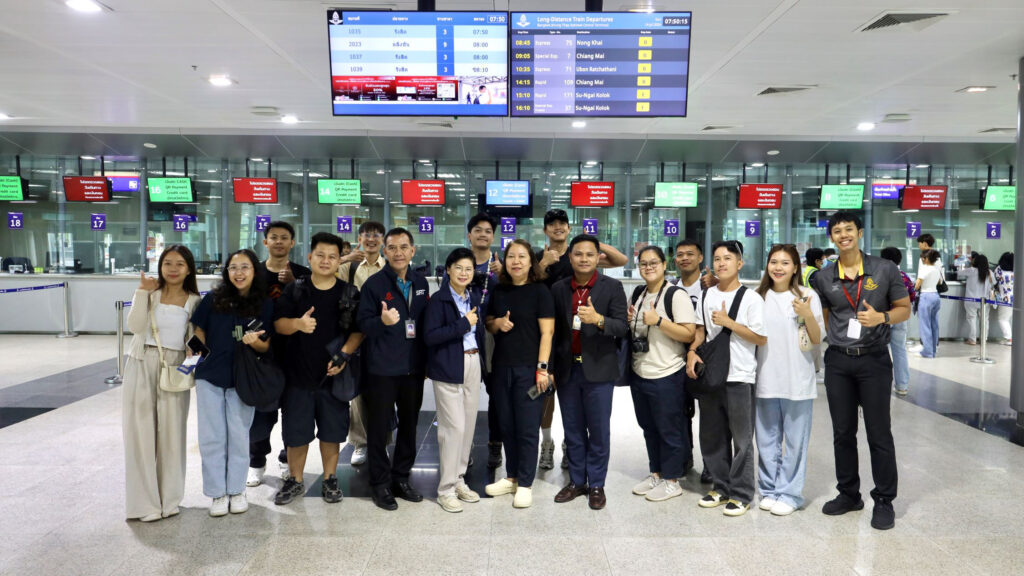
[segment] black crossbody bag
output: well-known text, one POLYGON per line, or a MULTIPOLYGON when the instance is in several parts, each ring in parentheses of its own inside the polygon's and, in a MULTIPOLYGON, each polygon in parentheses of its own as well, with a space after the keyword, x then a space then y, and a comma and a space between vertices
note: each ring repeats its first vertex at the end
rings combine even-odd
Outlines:
MULTIPOLYGON (((723 328, 722 332, 712 340, 703 342, 695 351, 702 361, 695 366, 696 379, 687 379, 687 389, 692 395, 697 396, 711 395, 724 389, 729 372, 731 357, 730 349, 731 329, 723 328)), ((728 314, 730 318, 735 320, 745 292, 747 288, 741 285, 735 297, 728 314)), ((702 306, 704 314, 705 323, 710 322, 710 316, 707 311, 706 302, 707 288, 702 293, 702 306)))

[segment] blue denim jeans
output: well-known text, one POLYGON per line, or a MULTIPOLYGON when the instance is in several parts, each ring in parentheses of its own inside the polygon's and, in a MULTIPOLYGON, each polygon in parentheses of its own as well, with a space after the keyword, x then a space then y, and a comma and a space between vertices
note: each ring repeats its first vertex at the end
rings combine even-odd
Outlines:
POLYGON ((239 398, 234 388, 220 388, 204 380, 196 379, 196 388, 199 444, 202 463, 203 491, 206 496, 216 498, 227 495, 242 494, 245 490, 249 459, 249 431, 255 412, 254 408, 243 403, 239 398))
POLYGON ((920 295, 918 306, 919 330, 923 349, 921 353, 922 356, 931 358, 935 356, 939 338, 939 328, 938 319, 940 304, 939 294, 935 292, 927 292, 920 295))
POLYGON ((901 322, 890 327, 890 340, 889 347, 892 358, 895 389, 901 391, 907 391, 909 383, 909 368, 906 345, 908 328, 906 322, 901 322))
POLYGON ((757 398, 755 423, 759 462, 758 486, 762 497, 784 502, 799 509, 804 502, 802 495, 805 477, 809 439, 811 431, 813 399, 793 400, 774 398, 757 398))

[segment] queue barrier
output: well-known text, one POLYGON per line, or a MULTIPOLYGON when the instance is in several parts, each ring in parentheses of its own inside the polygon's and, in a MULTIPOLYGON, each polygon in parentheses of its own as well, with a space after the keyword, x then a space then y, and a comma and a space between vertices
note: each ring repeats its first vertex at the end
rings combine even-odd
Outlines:
MULTIPOLYGON (((117 373, 105 379, 105 383, 112 386, 123 383, 124 357, 123 345, 124 335, 124 309, 132 306, 132 302, 118 300, 114 302, 115 307, 117 331, 117 373)), ((206 295, 209 291, 201 291, 200 296, 206 295)))
POLYGON ((63 288, 64 304, 64 331, 56 336, 59 338, 69 338, 78 336, 78 333, 74 332, 72 328, 72 322, 71 303, 69 283, 65 281, 60 283, 46 285, 25 287, 4 289, 0 289, 0 294, 29 292, 34 291, 50 289, 63 288))
POLYGON ((996 362, 987 356, 988 324, 988 318, 989 308, 984 304, 1013 307, 1011 303, 1002 302, 986 298, 972 298, 953 296, 940 295, 941 299, 978 303, 982 304, 981 309, 981 322, 979 342, 980 346, 980 355, 970 358, 971 362, 990 365, 996 362))

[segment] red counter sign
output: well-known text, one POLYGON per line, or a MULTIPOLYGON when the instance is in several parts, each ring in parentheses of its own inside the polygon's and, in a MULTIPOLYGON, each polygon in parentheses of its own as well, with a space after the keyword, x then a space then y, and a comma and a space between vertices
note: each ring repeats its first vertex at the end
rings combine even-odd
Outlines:
POLYGON ((780 209, 781 203, 783 188, 781 184, 740 184, 739 190, 737 209, 780 209))
POLYGON ((277 203, 277 184, 276 179, 270 178, 234 178, 233 183, 234 201, 237 203, 277 203))
POLYGON ((900 194, 899 204, 899 208, 903 210, 939 210, 944 209, 947 192, 947 186, 922 186, 908 185, 903 188, 900 194))
POLYGON ((111 185, 109 180, 104 177, 64 177, 65 200, 71 202, 105 202, 110 200, 111 185))
POLYGON ((587 182, 577 181, 571 183, 571 190, 570 205, 574 207, 610 207, 614 205, 614 182, 587 182))
POLYGON ((445 184, 443 180, 402 180, 402 203, 406 205, 444 205, 445 201, 445 184))

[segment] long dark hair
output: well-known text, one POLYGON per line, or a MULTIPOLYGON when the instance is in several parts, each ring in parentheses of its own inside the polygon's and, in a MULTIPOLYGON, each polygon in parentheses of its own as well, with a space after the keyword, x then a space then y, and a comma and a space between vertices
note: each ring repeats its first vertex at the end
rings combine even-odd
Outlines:
POLYGON ((1011 252, 1004 252, 1000 257, 998 263, 999 268, 1006 272, 1013 272, 1013 262, 1014 254, 1011 252))
POLYGON ((258 257, 252 250, 242 249, 228 255, 222 267, 221 281, 212 290, 214 310, 222 313, 233 314, 244 317, 260 315, 264 302, 268 296, 265 282, 262 274, 260 274, 258 257), (253 268, 254 277, 248 294, 244 298, 230 280, 228 266, 235 255, 242 255, 248 258, 253 268))
POLYGON ((198 295, 199 293, 196 276, 197 272, 193 255, 187 247, 179 244, 168 245, 161 254, 158 261, 158 289, 163 289, 165 282, 162 270, 162 265, 168 253, 177 252, 185 261, 189 271, 188 276, 184 279, 182 287, 187 293, 198 295))
POLYGON ((768 291, 772 289, 773 285, 773 281, 768 271, 768 266, 774 254, 778 252, 783 252, 790 257, 795 266, 795 271, 790 281, 789 290, 797 297, 802 297, 803 295, 800 290, 801 274, 800 257, 794 245, 790 244, 778 244, 772 246, 765 263, 765 270, 756 292, 764 298, 768 291))
MULTIPOLYGON (((525 248, 530 258, 530 264, 527 277, 527 283, 532 283, 540 280, 535 270, 538 260, 536 255, 532 248, 531 244, 526 240, 517 238, 506 245, 503 255, 503 261, 507 262, 509 251, 514 244, 525 248)), ((507 266, 503 266, 499 275, 499 283, 503 285, 513 285, 513 280, 507 270, 507 266)))
POLYGON ((982 272, 986 273, 991 280, 992 276, 988 259, 984 254, 978 253, 973 258, 972 264, 978 271, 978 278, 979 282, 984 283, 986 278, 982 276, 982 272))

